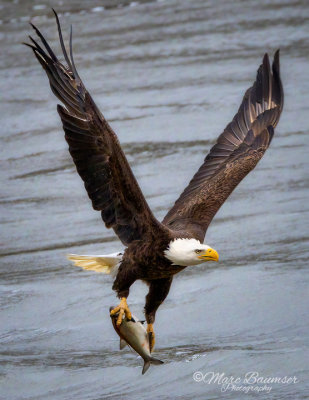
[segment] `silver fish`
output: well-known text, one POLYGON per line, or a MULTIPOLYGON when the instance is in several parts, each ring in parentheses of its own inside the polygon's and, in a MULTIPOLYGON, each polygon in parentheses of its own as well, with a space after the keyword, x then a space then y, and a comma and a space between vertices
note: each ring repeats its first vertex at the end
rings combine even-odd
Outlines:
MULTIPOLYGON (((111 316, 114 329, 120 337, 120 349, 123 349, 127 343, 131 347, 143 358, 144 362, 142 373, 143 375, 148 369, 151 364, 158 365, 164 362, 151 356, 149 345, 149 341, 147 332, 141 321, 139 321, 134 315, 130 321, 124 316, 121 324, 118 328, 116 324, 118 314, 111 316)), ((115 307, 110 307, 110 312, 113 308, 115 307)))

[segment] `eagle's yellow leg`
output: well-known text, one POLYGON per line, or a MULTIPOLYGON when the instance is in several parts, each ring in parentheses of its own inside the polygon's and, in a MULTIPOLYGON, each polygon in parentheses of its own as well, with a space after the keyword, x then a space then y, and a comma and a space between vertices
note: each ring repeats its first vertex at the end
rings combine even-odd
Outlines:
POLYGON ((147 325, 147 331, 148 335, 149 343, 150 352, 152 352, 154 348, 155 344, 155 335, 153 327, 153 323, 152 325, 151 323, 147 325))
POLYGON ((116 325, 119 327, 121 325, 123 317, 124 314, 128 320, 131 320, 132 319, 132 315, 129 308, 127 304, 127 299, 124 297, 122 297, 119 305, 113 309, 110 313, 111 317, 112 316, 118 313, 119 313, 116 323, 116 325))

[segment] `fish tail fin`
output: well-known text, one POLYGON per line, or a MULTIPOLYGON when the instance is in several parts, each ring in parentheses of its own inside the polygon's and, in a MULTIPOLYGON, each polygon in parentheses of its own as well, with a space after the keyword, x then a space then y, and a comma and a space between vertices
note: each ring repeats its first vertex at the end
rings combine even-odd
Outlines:
POLYGON ((160 360, 153 357, 150 358, 150 363, 156 365, 160 365, 164 363, 164 362, 160 360))
POLYGON ((150 360, 145 360, 142 372, 142 374, 145 374, 149 368, 150 366, 150 360))
POLYGON ((106 255, 84 255, 70 254, 66 257, 75 264, 74 265, 82 268, 86 270, 89 270, 101 273, 116 275, 120 262, 122 258, 122 253, 113 253, 106 255))
POLYGON ((144 361, 144 365, 143 367, 142 374, 145 374, 146 372, 149 368, 151 364, 158 365, 160 365, 164 363, 164 362, 160 360, 153 357, 150 357, 150 358, 144 361))

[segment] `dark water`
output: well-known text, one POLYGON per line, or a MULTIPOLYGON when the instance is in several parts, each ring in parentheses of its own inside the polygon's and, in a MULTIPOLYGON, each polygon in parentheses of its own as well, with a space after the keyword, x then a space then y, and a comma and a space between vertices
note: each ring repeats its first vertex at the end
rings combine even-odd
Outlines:
MULTIPOLYGON (((1 163, 1 321, 0 344, 1 360, 0 399, 177 399, 238 399, 242 398, 303 399, 308 393, 308 353, 309 165, 309 112, 308 91, 309 10, 307 1, 160 1, 131 3, 124 1, 68 1, 1 1, 1 40, 1 163), (219 251, 220 264, 188 268, 177 276, 168 298, 159 310, 155 327, 157 340, 155 356, 165 361, 163 366, 151 368, 145 376, 141 376, 141 360, 128 350, 118 351, 118 340, 109 320, 108 309, 116 301, 111 288, 111 278, 72 267, 65 259, 66 252, 105 254, 122 249, 114 233, 105 229, 98 213, 92 210, 81 181, 73 167, 45 75, 29 50, 20 44, 32 30, 27 23, 30 18, 43 29, 53 45, 57 44, 56 28, 50 9, 51 4, 58 10, 66 32, 73 23, 75 59, 85 83, 117 133, 149 203, 158 218, 162 218, 198 167, 216 138, 235 113, 245 90, 251 83, 264 53, 281 49, 282 75, 286 98, 284 111, 271 147, 257 168, 240 185, 217 215, 208 232, 207 242, 219 251), (192 374, 197 371, 222 373, 242 379, 247 372, 254 371, 265 377, 297 376, 297 384, 273 384, 270 393, 246 393, 229 390, 223 394, 218 383, 195 382, 192 374)), ((141 318, 146 288, 142 283, 135 283, 129 299, 132 310, 141 318)))

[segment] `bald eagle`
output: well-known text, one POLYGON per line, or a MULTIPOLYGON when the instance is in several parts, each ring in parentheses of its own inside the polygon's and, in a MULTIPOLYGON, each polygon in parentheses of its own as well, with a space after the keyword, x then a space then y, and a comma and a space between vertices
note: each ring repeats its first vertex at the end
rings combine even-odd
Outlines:
POLYGON ((263 61, 258 70, 255 82, 246 92, 237 113, 218 138, 199 169, 163 220, 159 222, 152 213, 135 178, 115 133, 97 107, 76 70, 72 50, 72 27, 70 35, 69 56, 65 48, 58 16, 53 9, 56 19, 60 41, 65 63, 59 60, 39 30, 31 23, 43 46, 30 36, 31 44, 27 44, 32 50, 48 76, 51 89, 64 106, 58 104, 57 109, 60 116, 71 156, 82 179, 94 209, 100 211, 106 228, 112 228, 125 247, 123 252, 106 256, 73 256, 69 257, 77 264, 85 268, 109 273, 113 268, 117 274, 112 286, 120 299, 119 305, 110 314, 119 314, 117 324, 120 325, 124 314, 131 319, 131 313, 127 303, 130 286, 139 279, 147 283, 150 288, 146 297, 145 312, 151 350, 155 342, 153 326, 157 309, 168 294, 174 275, 187 267, 211 261, 218 261, 218 253, 209 246, 203 243, 208 226, 221 206, 239 183, 257 164, 270 144, 283 107, 283 91, 280 78, 279 61, 279 50, 275 54, 271 69, 268 54, 264 55, 263 61))

